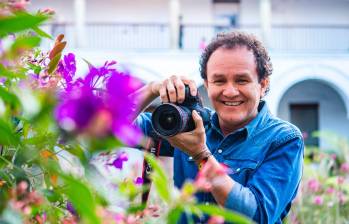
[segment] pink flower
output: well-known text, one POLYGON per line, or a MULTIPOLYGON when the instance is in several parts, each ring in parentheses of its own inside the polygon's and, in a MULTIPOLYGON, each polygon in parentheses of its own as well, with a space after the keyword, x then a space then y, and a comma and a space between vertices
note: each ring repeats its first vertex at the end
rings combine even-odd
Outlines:
POLYGON ((341 164, 340 171, 344 173, 345 173, 349 172, 349 163, 345 162, 346 163, 341 164))
POLYGON ((337 155, 333 153, 333 154, 330 155, 333 160, 336 160, 337 156, 337 155))
POLYGON ((335 191, 336 190, 332 187, 329 187, 326 191, 327 194, 333 194, 335 191))
POLYGON ((323 200, 322 196, 315 196, 313 203, 317 205, 322 205, 323 204, 323 200))
POLYGON ((227 165, 223 164, 219 164, 219 167, 215 167, 210 163, 206 163, 199 172, 194 183, 194 184, 198 190, 206 191, 206 192, 211 190, 213 184, 217 184, 219 183, 221 179, 220 177, 230 172, 230 171, 227 165))
POLYGON ((318 192, 320 190, 321 186, 320 182, 316 179, 311 179, 309 180, 307 185, 310 191, 313 192, 318 192))
POLYGON ((337 182, 339 185, 343 184, 345 180, 344 177, 340 176, 337 177, 337 182))
POLYGON ((223 224, 224 222, 224 218, 220 216, 213 216, 208 220, 208 224, 223 224))
POLYGON ((338 195, 339 202, 340 204, 344 204, 346 202, 346 198, 343 192, 338 192, 337 197, 338 195))

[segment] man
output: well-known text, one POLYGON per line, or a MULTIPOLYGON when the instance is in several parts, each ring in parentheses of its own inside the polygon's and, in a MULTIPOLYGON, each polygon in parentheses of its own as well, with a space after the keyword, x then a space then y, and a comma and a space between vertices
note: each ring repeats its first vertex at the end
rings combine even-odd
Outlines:
MULTIPOLYGON (((211 183, 210 192, 197 194, 197 200, 203 203, 215 203, 243 214, 260 223, 280 223, 290 210, 292 200, 295 198, 301 177, 304 145, 300 131, 294 126, 271 115, 268 110, 266 103, 262 100, 269 88, 269 77, 272 72, 272 66, 267 52, 260 42, 251 35, 236 32, 219 35, 208 45, 201 57, 201 74, 211 102, 216 111, 212 111, 211 124, 205 129, 201 118, 195 110, 192 114, 196 127, 194 131, 181 133, 166 139, 175 148, 174 155, 174 181, 176 186, 180 188, 186 180, 195 178, 198 171, 198 165, 210 166, 210 171, 206 177, 211 183), (219 177, 219 181, 215 180, 217 171, 221 168, 220 163, 224 164, 230 168, 230 172, 219 177)), ((139 97, 142 109, 159 95, 163 102, 184 102, 184 85, 188 85, 191 91, 191 95, 197 95, 197 88, 193 81, 184 77, 173 76, 161 82, 152 82, 139 91, 139 97)), ((151 114, 141 114, 137 119, 137 123, 143 130, 148 135, 151 129, 150 118, 151 114)), ((184 215, 180 222, 186 222, 184 215)))

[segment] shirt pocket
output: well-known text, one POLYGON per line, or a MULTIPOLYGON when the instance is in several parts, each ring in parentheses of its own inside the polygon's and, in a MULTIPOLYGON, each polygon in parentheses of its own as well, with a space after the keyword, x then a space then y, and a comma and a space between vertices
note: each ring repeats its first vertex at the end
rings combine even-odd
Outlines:
POLYGON ((245 186, 250 177, 252 176, 258 165, 258 161, 250 159, 239 159, 225 158, 223 163, 229 167, 229 176, 233 178, 236 181, 245 186))

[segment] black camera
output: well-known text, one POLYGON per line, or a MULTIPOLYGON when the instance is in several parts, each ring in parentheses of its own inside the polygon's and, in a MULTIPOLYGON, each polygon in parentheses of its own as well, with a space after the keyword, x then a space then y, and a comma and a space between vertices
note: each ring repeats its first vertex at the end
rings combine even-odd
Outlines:
POLYGON ((164 103, 157 107, 154 111, 151 118, 154 131, 161 137, 170 137, 182 132, 186 132, 191 131, 195 129, 195 125, 194 121, 192 117, 192 111, 196 110, 202 118, 205 127, 210 121, 210 113, 208 109, 203 107, 199 95, 193 96, 190 94, 190 90, 188 86, 185 86, 185 99, 183 103, 175 103, 177 104, 169 103, 164 103))

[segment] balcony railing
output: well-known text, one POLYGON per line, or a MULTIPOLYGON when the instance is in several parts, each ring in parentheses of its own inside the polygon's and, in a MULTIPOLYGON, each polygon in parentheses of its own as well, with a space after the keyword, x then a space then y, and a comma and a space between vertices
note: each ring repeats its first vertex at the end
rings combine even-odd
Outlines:
MULTIPOLYGON (((115 50, 113 49, 128 50, 165 50, 170 48, 170 32, 168 24, 117 24, 91 23, 86 25, 86 36, 87 48, 92 49, 115 50)), ((330 52, 349 53, 349 25, 319 25, 303 26, 291 25, 289 26, 282 25, 278 26, 272 26, 271 32, 269 36, 269 48, 274 51, 279 52, 330 52)), ((241 30, 253 33, 257 36, 261 35, 260 26, 249 26, 235 27, 207 25, 193 25, 187 24, 182 26, 182 50, 198 50, 200 42, 204 40, 208 41, 212 38, 219 32, 233 30, 241 30)), ((46 30, 54 36, 64 32, 69 43, 72 47, 76 46, 75 33, 75 27, 71 24, 53 24, 47 25, 46 30)))

